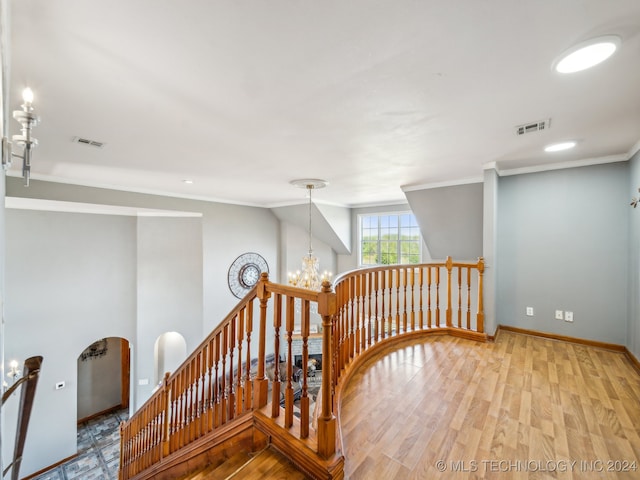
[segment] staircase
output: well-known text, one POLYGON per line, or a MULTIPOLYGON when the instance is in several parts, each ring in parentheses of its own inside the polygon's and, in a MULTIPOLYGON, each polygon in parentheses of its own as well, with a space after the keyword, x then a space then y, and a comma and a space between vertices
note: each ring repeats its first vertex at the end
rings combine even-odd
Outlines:
POLYGON ((358 365, 377 349, 394 344, 398 339, 428 335, 450 335, 484 341, 483 280, 484 260, 471 263, 455 262, 449 256, 445 262, 414 265, 391 265, 357 270, 343 275, 332 285, 326 281, 319 292, 270 282, 265 272, 258 283, 172 375, 167 374, 161 387, 121 428, 120 480, 172 480, 190 472, 198 472, 196 476, 183 478, 312 478, 318 480, 343 480, 344 460, 338 414, 341 392, 358 365), (308 375, 296 375, 300 371, 308 373, 311 359, 310 344, 314 337, 320 339, 322 372, 320 390, 314 395, 308 375), (260 452, 243 456, 237 452, 260 452))
POLYGON ((181 477, 177 480, 222 480, 241 479, 245 480, 272 479, 295 480, 305 480, 309 478, 301 472, 281 454, 272 448, 267 448, 259 452, 252 454, 245 452, 240 452, 218 464, 214 463, 196 472, 181 477))

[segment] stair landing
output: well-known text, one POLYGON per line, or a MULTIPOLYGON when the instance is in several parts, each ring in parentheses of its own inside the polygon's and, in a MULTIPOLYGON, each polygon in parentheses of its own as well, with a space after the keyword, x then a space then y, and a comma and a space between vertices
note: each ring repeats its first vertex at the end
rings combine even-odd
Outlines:
POLYGON ((301 472, 287 459, 273 448, 269 447, 259 452, 252 454, 241 452, 233 456, 220 465, 212 465, 186 476, 180 477, 180 480, 209 480, 244 479, 253 480, 262 479, 305 480, 309 478, 301 472))

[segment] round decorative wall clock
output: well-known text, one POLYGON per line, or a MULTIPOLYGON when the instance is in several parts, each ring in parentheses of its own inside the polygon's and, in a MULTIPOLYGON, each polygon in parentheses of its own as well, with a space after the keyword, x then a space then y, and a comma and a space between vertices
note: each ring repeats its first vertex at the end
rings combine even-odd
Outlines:
POLYGON ((228 272, 228 284, 231 291, 237 298, 242 298, 256 285, 260 278, 262 272, 269 272, 268 264, 262 256, 256 253, 248 252, 237 257, 231 265, 228 272))

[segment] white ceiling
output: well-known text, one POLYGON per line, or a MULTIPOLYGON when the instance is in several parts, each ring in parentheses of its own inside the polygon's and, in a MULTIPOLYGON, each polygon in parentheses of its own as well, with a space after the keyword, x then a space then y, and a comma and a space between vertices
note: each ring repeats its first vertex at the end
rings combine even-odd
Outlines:
MULTIPOLYGON (((525 2, 509 0, 334 0, 322 1, 300 0, 14 0, 10 2, 11 109, 19 108, 21 91, 27 83, 35 92, 34 104, 43 122, 33 131, 40 144, 33 157, 33 178, 271 207, 304 201, 304 192, 288 184, 292 179, 312 177, 329 180, 329 187, 314 194, 314 200, 347 206, 405 202, 403 188, 481 179, 483 166, 493 162, 502 170, 569 162, 627 159, 640 139, 640 0, 540 0, 525 2), (612 32, 623 37, 622 47, 612 58, 590 71, 561 76, 551 70, 552 61, 564 50, 585 39, 612 32), (517 137, 514 126, 551 117, 550 130, 517 137), (571 153, 544 154, 543 145, 570 138, 580 142, 571 153), (101 150, 71 142, 77 136, 106 143, 101 150)), ((11 119, 12 134, 18 133, 18 124, 11 119)))

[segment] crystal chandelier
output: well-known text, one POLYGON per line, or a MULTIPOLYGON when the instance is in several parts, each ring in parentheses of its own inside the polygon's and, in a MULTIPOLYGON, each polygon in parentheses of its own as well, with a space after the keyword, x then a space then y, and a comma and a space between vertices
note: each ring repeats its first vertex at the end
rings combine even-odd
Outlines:
POLYGON ((311 222, 312 190, 315 189, 323 188, 327 185, 327 181, 316 179, 304 179, 302 180, 295 180, 290 183, 300 188, 307 188, 309 200, 308 223, 308 235, 309 247, 308 254, 302 258, 302 270, 288 273, 288 281, 290 285, 311 290, 321 290, 322 282, 331 278, 332 273, 325 271, 320 275, 319 259, 313 255, 311 222))

